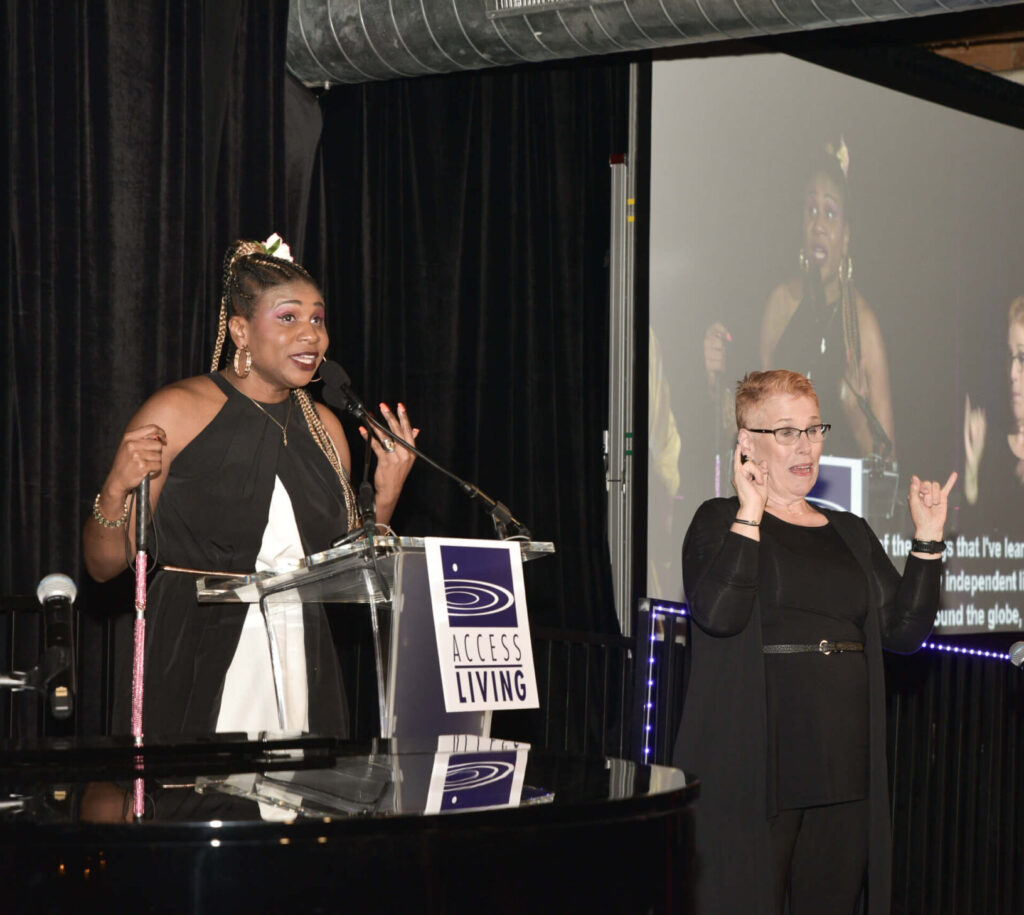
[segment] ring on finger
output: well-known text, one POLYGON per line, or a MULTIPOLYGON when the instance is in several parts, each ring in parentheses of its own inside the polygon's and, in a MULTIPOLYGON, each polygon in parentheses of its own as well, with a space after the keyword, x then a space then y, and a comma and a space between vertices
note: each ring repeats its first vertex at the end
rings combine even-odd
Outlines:
POLYGON ((395 444, 393 440, 389 438, 385 438, 382 443, 384 450, 388 453, 393 453, 395 449, 395 444))

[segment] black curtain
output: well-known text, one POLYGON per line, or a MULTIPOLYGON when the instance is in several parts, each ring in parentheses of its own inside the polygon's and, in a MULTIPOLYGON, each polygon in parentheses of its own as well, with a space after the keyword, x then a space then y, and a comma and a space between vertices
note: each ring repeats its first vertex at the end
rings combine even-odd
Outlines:
MULTIPOLYGON (((264 237, 286 220, 283 110, 287 0, 248 0, 111 3, 7 0, 8 80, 6 91, 10 201, 8 332, 4 341, 6 386, 0 512, 4 541, 0 594, 31 593, 42 574, 63 571, 79 582, 79 733, 98 733, 105 729, 110 612, 132 607, 125 578, 100 588, 86 579, 80 559, 80 531, 127 422, 146 396, 174 379, 208 370, 215 330, 221 256, 232 238, 264 237)), ((3 706, 29 731, 38 719, 38 704, 30 697, 3 706)), ((33 652, 32 614, 19 614, 13 649, 33 652)), ((61 725, 46 720, 47 731, 61 731, 61 725)))
POLYGON ((893 912, 914 915, 921 913, 1015 913, 1024 909, 1024 672, 1004 661, 924 651, 912 657, 887 657, 889 754, 893 804, 893 912))
MULTIPOLYGON (((624 65, 593 62, 335 88, 322 97, 324 143, 313 153, 320 115, 304 90, 284 83, 287 0, 239 0, 113 3, 8 0, 5 6, 6 79, 2 115, 9 219, 2 456, 0 595, 31 593, 42 574, 63 570, 79 582, 79 734, 99 733, 105 726, 110 617, 131 618, 129 580, 98 588, 83 578, 78 534, 127 421, 146 395, 175 378, 207 370, 213 340, 221 255, 232 238, 308 232, 303 259, 326 288, 334 356, 347 366, 367 399, 404 400, 422 431, 421 446, 507 505, 560 552, 527 568, 533 622, 569 630, 614 631, 604 523, 605 501, 601 447, 607 409, 608 154, 625 150, 626 78, 624 65), (309 209, 293 192, 312 168, 317 177, 309 209)), ((1024 680, 1010 665, 923 655, 890 665, 890 754, 894 785, 895 911, 915 912, 1017 911, 1024 891, 1024 727, 1024 680)), ((488 536, 489 520, 448 482, 421 465, 412 474, 395 526, 403 533, 488 536)), ((0 720, 15 714, 22 732, 62 730, 40 713, 35 697, 3 698, 0 720)), ((35 637, 33 613, 20 613, 18 627, 0 626, 0 669, 35 637)))
MULTIPOLYGON (((628 69, 626 63, 586 62, 333 88, 321 98, 325 122, 306 260, 325 285, 334 357, 346 365, 368 403, 403 401, 421 432, 418 445, 434 458, 509 507, 538 540, 554 541, 558 555, 527 565, 528 600, 533 624, 596 632, 617 632, 606 538, 602 434, 607 425, 608 335, 609 154, 626 150, 628 69)), ((490 519, 452 483, 421 463, 411 476, 393 525, 403 534, 493 537, 490 519)))

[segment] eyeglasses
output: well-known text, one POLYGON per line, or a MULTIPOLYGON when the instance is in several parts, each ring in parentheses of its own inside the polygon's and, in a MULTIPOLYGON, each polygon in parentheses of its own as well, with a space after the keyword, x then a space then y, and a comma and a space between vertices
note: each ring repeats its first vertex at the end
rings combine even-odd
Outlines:
POLYGON ((796 444, 801 434, 806 434, 809 442, 813 443, 822 442, 831 428, 831 424, 825 423, 818 423, 803 429, 792 427, 782 427, 774 429, 747 429, 751 433, 773 434, 777 442, 784 445, 796 444))

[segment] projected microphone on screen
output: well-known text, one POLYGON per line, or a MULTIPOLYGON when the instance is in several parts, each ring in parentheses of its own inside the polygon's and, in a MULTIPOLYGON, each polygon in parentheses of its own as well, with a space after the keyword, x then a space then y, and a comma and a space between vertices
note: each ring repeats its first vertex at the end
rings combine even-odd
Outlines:
POLYGON ((875 456, 892 461, 895 456, 895 439, 888 362, 876 315, 854 285, 849 212, 850 153, 844 139, 818 149, 807 169, 802 201, 802 234, 793 274, 772 291, 765 309, 761 332, 761 360, 764 369, 787 368, 810 377, 820 398, 822 419, 833 424, 828 453, 849 457, 875 456))

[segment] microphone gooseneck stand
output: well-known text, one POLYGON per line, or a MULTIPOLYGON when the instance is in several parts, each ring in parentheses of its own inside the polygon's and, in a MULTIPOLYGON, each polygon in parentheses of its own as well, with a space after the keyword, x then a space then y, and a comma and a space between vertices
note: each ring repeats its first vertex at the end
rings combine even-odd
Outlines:
POLYGON ((370 606, 371 624, 373 628, 378 691, 381 702, 381 721, 385 720, 383 701, 385 695, 384 666, 380 648, 381 638, 376 595, 378 586, 384 602, 390 602, 391 597, 386 578, 379 569, 374 539, 376 532, 376 518, 373 486, 369 479, 370 458, 372 453, 369 436, 375 437, 383 445, 388 441, 391 448, 400 445, 457 483, 466 494, 483 505, 491 516, 498 536, 504 540, 512 539, 530 541, 530 531, 514 517, 507 507, 483 493, 478 487, 460 478, 399 436, 377 419, 352 390, 349 377, 341 366, 324 358, 319 368, 324 384, 322 395, 328 405, 348 412, 366 425, 368 434, 365 454, 364 477, 357 494, 357 503, 363 524, 331 544, 336 548, 364 536, 368 544, 363 575, 370 606))
POLYGON ((365 406, 352 390, 350 378, 341 366, 325 358, 319 368, 324 381, 323 398, 331 406, 348 412, 367 425, 369 432, 380 440, 380 433, 406 449, 455 482, 466 495, 480 503, 491 517, 498 537, 503 540, 530 540, 530 531, 525 525, 513 516, 507 506, 489 496, 474 484, 464 480, 426 455, 411 443, 394 434, 392 430, 378 420, 365 406))

